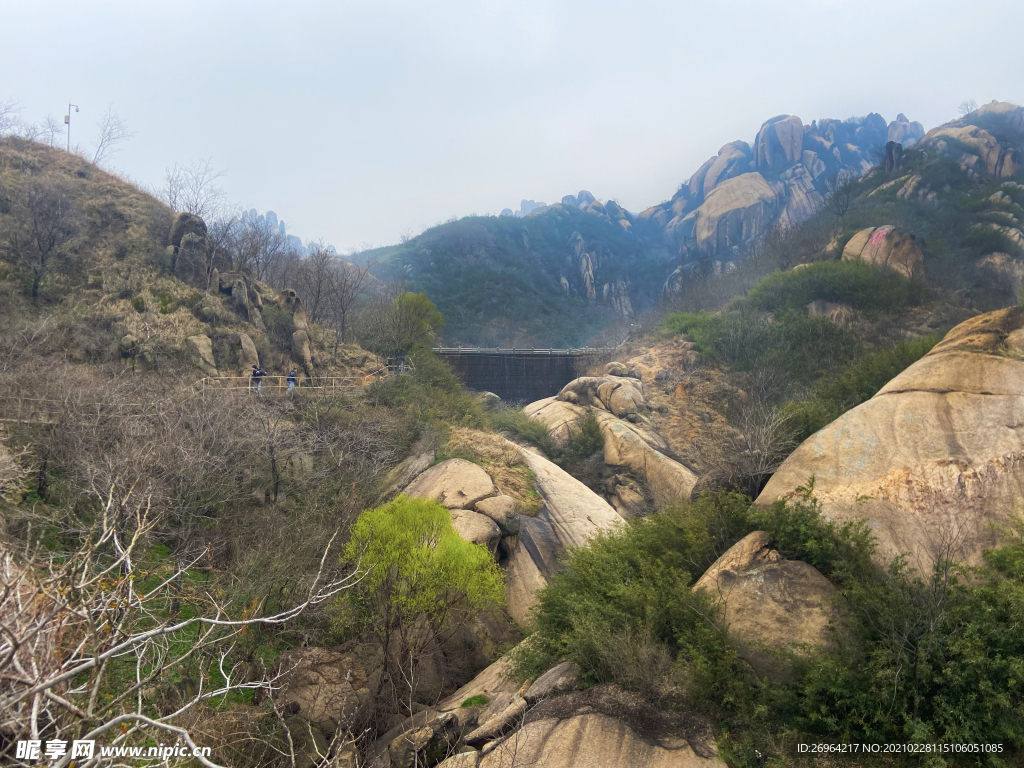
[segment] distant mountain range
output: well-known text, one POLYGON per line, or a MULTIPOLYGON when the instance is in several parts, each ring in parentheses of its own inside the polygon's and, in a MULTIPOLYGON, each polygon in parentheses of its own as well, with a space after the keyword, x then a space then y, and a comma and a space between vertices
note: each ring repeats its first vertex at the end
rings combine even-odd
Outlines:
POLYGON ((883 160, 888 141, 900 144, 903 152, 921 141, 931 153, 967 158, 964 172, 998 174, 1015 168, 1013 157, 977 138, 978 125, 1018 114, 1016 106, 995 103, 926 134, 923 126, 901 114, 888 123, 879 113, 844 120, 820 119, 805 125, 798 116, 782 115, 766 120, 752 141, 730 141, 684 181, 669 200, 634 215, 613 200, 601 201, 585 190, 550 204, 524 198, 518 212, 506 208, 500 216, 471 217, 439 225, 404 243, 358 254, 356 260, 377 261, 374 271, 381 279, 404 279, 428 293, 447 318, 446 343, 537 345, 580 344, 613 320, 628 321, 683 284, 694 265, 710 259, 722 265, 737 259, 746 246, 778 222, 787 227, 807 220, 820 208, 830 179, 859 178, 883 160))

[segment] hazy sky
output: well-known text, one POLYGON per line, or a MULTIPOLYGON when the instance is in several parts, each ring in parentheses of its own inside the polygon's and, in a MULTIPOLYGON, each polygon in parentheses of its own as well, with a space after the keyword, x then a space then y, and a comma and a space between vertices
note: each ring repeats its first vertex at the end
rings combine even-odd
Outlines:
POLYGON ((27 120, 63 116, 69 98, 83 108, 73 119, 72 140, 91 141, 100 112, 110 103, 137 134, 111 162, 139 182, 157 186, 171 164, 209 157, 227 173, 222 184, 231 199, 248 207, 275 210, 303 240, 322 236, 342 249, 369 243, 380 246, 454 215, 496 213, 526 197, 551 202, 583 188, 637 211, 663 200, 723 143, 740 138, 750 141, 763 120, 780 113, 841 118, 878 111, 889 121, 900 111, 929 128, 954 117, 963 99, 1024 101, 1024 69, 1017 40, 1024 23, 1024 2, 1014 0, 900 2, 896 0, 739 0, 642 2, 499 0, 404 2, 174 0, 0 0, 0 101, 16 100, 27 120))

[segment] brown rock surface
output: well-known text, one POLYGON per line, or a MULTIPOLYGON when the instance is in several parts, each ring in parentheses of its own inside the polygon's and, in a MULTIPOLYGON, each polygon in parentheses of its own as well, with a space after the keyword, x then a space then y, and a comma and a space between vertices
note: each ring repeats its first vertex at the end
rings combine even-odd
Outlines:
POLYGON ((730 246, 744 244, 761 232, 773 219, 779 200, 776 192, 760 173, 752 172, 725 180, 709 193, 705 201, 696 211, 693 234, 699 251, 723 251, 730 246))
POLYGON ((547 700, 527 715, 525 724, 498 742, 489 744, 478 768, 508 768, 513 755, 517 765, 542 766, 546 768, 685 768, 725 768, 725 764, 714 756, 715 749, 707 725, 696 718, 686 723, 672 722, 670 717, 638 699, 611 686, 602 686, 591 690, 547 700))
POLYGON ((207 336, 203 335, 189 336, 188 341, 192 349, 196 366, 206 375, 214 377, 219 376, 213 353, 212 340, 207 336))
POLYGON ((719 558, 694 585, 694 590, 707 590, 716 598, 719 608, 717 619, 728 627, 730 639, 740 655, 761 675, 783 677, 789 669, 786 661, 773 656, 774 651, 802 653, 809 649, 826 648, 831 644, 831 627, 838 616, 832 601, 836 593, 834 586, 812 566, 801 561, 787 560, 769 546, 769 535, 762 531, 755 531, 738 542, 719 558))
POLYGON ((295 704, 304 717, 328 733, 334 733, 336 729, 349 727, 370 697, 366 672, 353 655, 320 648, 306 648, 288 652, 281 657, 279 668, 285 673, 281 690, 282 705, 295 704))
POLYGON ((442 462, 423 472, 404 490, 407 496, 426 498, 436 501, 449 509, 470 509, 479 500, 495 495, 497 491, 492 479, 485 470, 470 461, 456 458, 442 462))
POLYGON ((531 608, 536 602, 536 593, 560 567, 559 557, 566 548, 585 545, 597 532, 611 530, 623 524, 623 520, 609 504, 585 485, 545 458, 529 451, 522 451, 523 461, 534 474, 536 488, 542 499, 541 507, 535 516, 522 516, 519 544, 510 558, 506 571, 506 588, 508 611, 518 623, 527 623, 531 608))
POLYGON ((253 365, 259 366, 259 358, 257 350, 254 343, 249 335, 245 333, 239 333, 239 339, 241 351, 240 359, 241 365, 241 369, 247 374, 253 365))
POLYGON ((931 352, 888 383, 876 395, 806 440, 781 466, 756 501, 763 506, 793 496, 813 475, 816 495, 828 517, 838 522, 866 519, 879 543, 877 557, 884 563, 903 551, 910 554, 909 564, 927 572, 936 558, 952 555, 977 564, 983 549, 997 545, 997 535, 990 524, 1003 523, 1024 505, 1024 309, 1015 307, 974 317, 954 328, 931 352))
POLYGON ((461 509, 452 509, 450 513, 453 528, 463 540, 484 546, 493 554, 496 552, 497 546, 501 538, 501 532, 496 523, 487 516, 471 510, 461 509))
POLYGON ((520 516, 514 499, 506 495, 501 495, 483 499, 476 503, 476 510, 491 519, 498 527, 503 535, 515 536, 520 532, 520 516))
POLYGON ((606 413, 595 411, 604 437, 604 460, 607 465, 626 467, 639 477, 645 479, 650 488, 656 504, 663 505, 681 499, 689 499, 697 480, 697 474, 663 453, 668 445, 653 431, 624 421, 606 413))
POLYGON ((842 259, 847 260, 860 259, 879 266, 888 266, 909 279, 923 273, 924 255, 913 234, 903 233, 890 224, 882 227, 868 228, 860 231, 852 237, 843 250, 842 259))
POLYGON ((951 157, 965 167, 997 177, 1006 178, 1013 177, 1021 166, 1021 157, 1015 149, 1002 146, 990 132, 962 120, 932 129, 919 141, 919 147, 936 151, 951 157))
POLYGON ((572 434, 578 431, 578 425, 586 416, 588 408, 559 400, 557 397, 550 397, 531 403, 524 407, 524 413, 531 418, 536 420, 545 426, 555 446, 561 448, 567 444, 572 434))

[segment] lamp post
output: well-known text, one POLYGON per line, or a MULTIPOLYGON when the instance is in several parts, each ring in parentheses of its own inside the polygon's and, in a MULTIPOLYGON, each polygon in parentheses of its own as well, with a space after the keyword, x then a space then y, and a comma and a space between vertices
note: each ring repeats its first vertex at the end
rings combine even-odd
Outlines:
POLYGON ((78 105, 74 105, 69 102, 68 108, 68 112, 65 116, 64 121, 67 126, 67 150, 70 154, 70 129, 71 111, 71 107, 74 107, 76 113, 80 111, 78 105))

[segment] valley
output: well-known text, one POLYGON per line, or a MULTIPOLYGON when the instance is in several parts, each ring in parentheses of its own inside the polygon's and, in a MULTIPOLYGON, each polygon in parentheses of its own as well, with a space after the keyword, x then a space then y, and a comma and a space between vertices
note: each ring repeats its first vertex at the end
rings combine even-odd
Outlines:
MULTIPOLYGON (((170 764, 307 768, 627 768, 1014 766, 1024 761, 1023 619, 1024 593, 1024 107, 995 101, 930 130, 904 117, 811 121, 784 114, 766 121, 752 142, 728 142, 665 202, 636 214, 583 190, 549 206, 525 199, 519 213, 454 219, 397 244, 344 258, 313 242, 299 255, 263 217, 215 217, 177 208, 78 155, 15 135, 0 140, 0 765, 35 765, 21 744, 92 741, 98 748, 183 742, 211 752, 170 764), (807 754, 799 744, 900 744, 899 753, 807 754)), ((63 752, 52 765, 101 765, 63 752)))

